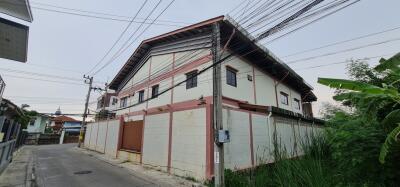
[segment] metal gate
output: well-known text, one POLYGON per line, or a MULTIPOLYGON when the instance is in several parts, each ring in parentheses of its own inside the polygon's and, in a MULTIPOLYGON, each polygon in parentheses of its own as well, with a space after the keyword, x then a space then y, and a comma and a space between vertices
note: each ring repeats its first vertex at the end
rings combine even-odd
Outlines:
POLYGON ((138 121, 126 122, 125 122, 123 126, 123 130, 122 141, 121 149, 133 151, 137 152, 141 152, 142 148, 143 125, 143 120, 138 121))

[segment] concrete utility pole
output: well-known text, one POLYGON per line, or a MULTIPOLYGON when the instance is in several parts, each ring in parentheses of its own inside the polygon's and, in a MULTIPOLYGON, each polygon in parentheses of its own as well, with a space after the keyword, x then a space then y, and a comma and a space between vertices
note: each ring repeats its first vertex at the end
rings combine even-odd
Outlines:
MULTIPOLYGON (((222 96, 221 63, 213 65, 213 114, 214 136, 214 169, 215 187, 225 187, 224 178, 224 148, 223 144, 219 140, 219 131, 223 129, 222 118, 222 96)), ((219 49, 220 51, 220 31, 219 24, 215 23, 213 26, 213 36, 212 45, 213 59, 213 63, 216 63, 220 58, 219 49)))
MULTIPOLYGON (((108 84, 106 83, 105 82, 105 87, 104 91, 105 91, 103 99, 104 99, 103 101, 103 105, 102 110, 105 114, 105 111, 107 100, 108 84)), ((108 120, 109 115, 108 117, 108 113, 105 115, 107 115, 106 117, 108 120)))
POLYGON ((78 143, 78 147, 81 147, 82 142, 83 142, 85 123, 87 115, 89 101, 90 97, 90 93, 92 89, 93 77, 88 76, 84 75, 86 85, 87 84, 89 84, 89 87, 88 92, 86 98, 85 107, 83 115, 82 125, 81 126, 79 138, 78 143))

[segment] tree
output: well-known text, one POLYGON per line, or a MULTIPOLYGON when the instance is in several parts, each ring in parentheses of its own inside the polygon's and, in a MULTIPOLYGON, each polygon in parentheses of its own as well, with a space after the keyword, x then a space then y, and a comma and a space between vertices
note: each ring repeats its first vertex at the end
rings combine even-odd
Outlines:
POLYGON ((379 119, 382 128, 388 133, 385 141, 381 148, 379 160, 382 164, 394 157, 397 158, 400 153, 400 94, 399 90, 400 76, 400 52, 387 60, 382 58, 377 66, 373 68, 373 71, 363 71, 365 72, 357 71, 352 73, 361 80, 331 79, 333 78, 319 78, 318 83, 341 90, 334 98, 335 100, 342 101, 349 101, 360 110, 367 113, 372 118, 379 119), (382 120, 380 120, 379 115, 383 110, 387 111, 382 120), (359 74, 354 74, 357 72, 362 72, 359 74))

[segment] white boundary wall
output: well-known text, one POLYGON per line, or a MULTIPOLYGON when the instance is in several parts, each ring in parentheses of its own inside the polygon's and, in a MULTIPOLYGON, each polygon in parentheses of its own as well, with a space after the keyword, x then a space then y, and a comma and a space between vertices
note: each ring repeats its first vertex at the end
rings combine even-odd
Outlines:
POLYGON ((91 150, 106 154, 107 155, 113 157, 115 157, 117 152, 118 146, 118 142, 120 125, 120 121, 118 120, 107 120, 103 121, 90 123, 87 124, 87 126, 84 143, 85 147, 91 150))
POLYGON ((169 129, 169 113, 163 113, 161 114, 149 115, 145 117, 144 127, 142 159, 142 164, 152 166, 165 171, 167 170, 168 158, 169 129))
POLYGON ((177 175, 184 176, 190 176, 195 177, 198 179, 205 179, 206 163, 206 108, 200 108, 198 109, 188 110, 176 112, 173 113, 172 134, 171 157, 171 172, 177 175))
POLYGON ((306 140, 314 135, 322 132, 322 127, 314 125, 311 123, 273 115, 268 120, 268 116, 256 113, 250 113, 246 111, 240 111, 229 109, 223 109, 224 128, 230 131, 230 142, 225 144, 225 167, 234 170, 238 170, 253 167, 251 149, 251 140, 253 145, 253 154, 254 166, 274 162, 273 150, 275 149, 274 140, 276 140, 278 146, 282 151, 286 151, 286 156, 291 157, 301 156, 303 154, 302 145, 306 140))

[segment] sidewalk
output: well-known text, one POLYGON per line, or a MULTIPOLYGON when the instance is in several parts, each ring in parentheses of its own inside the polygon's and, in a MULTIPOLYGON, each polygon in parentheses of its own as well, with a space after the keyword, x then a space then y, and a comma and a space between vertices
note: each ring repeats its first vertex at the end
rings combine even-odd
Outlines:
POLYGON ((15 154, 13 160, 4 171, 0 176, 0 187, 20 187, 24 186, 25 187, 36 186, 33 166, 32 147, 30 146, 24 146, 14 153, 15 154))
POLYGON ((133 163, 118 159, 114 159, 106 156, 103 154, 97 152, 79 148, 75 148, 75 150, 83 153, 113 165, 118 167, 125 168, 131 171, 134 175, 151 181, 159 186, 183 187, 199 187, 204 185, 195 182, 184 179, 184 178, 168 174, 169 173, 162 172, 144 167, 133 163))

